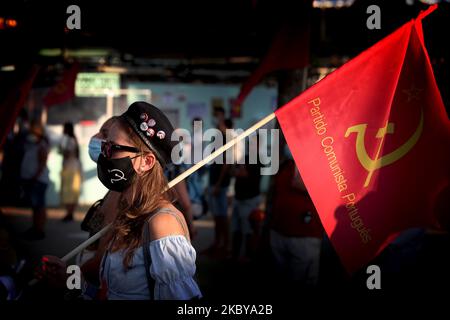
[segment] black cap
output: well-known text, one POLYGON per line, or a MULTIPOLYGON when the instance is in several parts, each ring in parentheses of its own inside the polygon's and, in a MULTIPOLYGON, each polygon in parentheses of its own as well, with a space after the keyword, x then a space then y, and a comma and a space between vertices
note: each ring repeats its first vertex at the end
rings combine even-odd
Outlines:
POLYGON ((172 125, 164 113, 156 107, 146 102, 139 101, 131 104, 125 113, 120 116, 124 118, 136 133, 155 155, 163 167, 167 164, 171 163, 171 152, 176 143, 175 141, 171 141, 171 136, 174 130, 172 125))

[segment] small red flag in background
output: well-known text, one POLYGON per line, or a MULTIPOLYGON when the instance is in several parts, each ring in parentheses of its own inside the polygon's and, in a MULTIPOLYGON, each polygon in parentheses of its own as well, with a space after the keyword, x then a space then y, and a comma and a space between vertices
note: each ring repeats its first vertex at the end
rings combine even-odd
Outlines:
POLYGON ((2 147, 4 142, 7 135, 12 129, 14 125, 16 119, 20 111, 24 105, 31 89, 34 81, 39 71, 40 67, 35 64, 18 85, 9 93, 4 101, 0 105, 0 148, 2 147))
POLYGON ((422 19, 438 6, 432 6, 415 20, 409 22, 328 76, 280 109, 275 112, 297 165, 321 219, 323 225, 345 268, 351 273, 358 270, 369 262, 401 231, 411 227, 432 225, 435 221, 433 211, 437 196, 449 184, 450 142, 450 124, 434 76, 423 38, 422 19))
POLYGON ((302 68, 308 65, 309 61, 309 27, 307 24, 307 19, 302 23, 294 25, 287 24, 282 27, 273 40, 270 48, 266 56, 262 59, 261 63, 242 86, 239 94, 233 104, 240 107, 247 96, 251 91, 262 79, 268 73, 279 70, 284 70, 302 68))
POLYGON ((52 87, 47 94, 43 99, 44 106, 51 106, 55 104, 60 104, 65 102, 71 99, 75 96, 75 83, 79 69, 79 63, 75 62, 70 68, 65 71, 63 75, 61 80, 52 87))

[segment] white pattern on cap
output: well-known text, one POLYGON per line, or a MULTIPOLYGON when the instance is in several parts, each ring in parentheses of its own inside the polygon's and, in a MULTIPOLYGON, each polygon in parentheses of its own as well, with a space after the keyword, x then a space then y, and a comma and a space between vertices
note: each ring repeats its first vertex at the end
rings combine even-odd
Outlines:
POLYGON ((146 113, 142 113, 140 116, 140 119, 144 121, 147 121, 148 119, 148 115, 146 113))
POLYGON ((156 121, 155 120, 151 118, 151 119, 148 120, 148 126, 152 127, 156 125, 156 121))
POLYGON ((147 123, 146 122, 142 122, 140 125, 140 129, 143 131, 147 131, 148 127, 149 128, 147 123))
POLYGON ((156 135, 157 135, 158 138, 162 140, 162 138, 163 140, 165 136, 165 132, 161 130, 159 131, 158 131, 156 135))
POLYGON ((155 130, 151 128, 148 128, 146 132, 147 136, 153 137, 155 133, 155 130))

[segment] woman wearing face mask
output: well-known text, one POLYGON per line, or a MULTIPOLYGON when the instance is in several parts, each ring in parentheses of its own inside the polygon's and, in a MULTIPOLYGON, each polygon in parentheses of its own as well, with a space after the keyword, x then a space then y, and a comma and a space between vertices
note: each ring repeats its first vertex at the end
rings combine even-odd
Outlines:
MULTIPOLYGON (((164 175, 163 168, 170 161, 171 151, 174 143, 170 140, 173 128, 166 116, 157 108, 144 102, 136 102, 131 105, 128 110, 115 121, 108 133, 106 141, 102 142, 102 150, 97 163, 99 180, 109 189, 120 193, 117 217, 114 221, 110 242, 103 258, 101 269, 102 286, 108 299, 191 299, 201 297, 200 289, 194 279, 196 253, 190 242, 188 230, 184 216, 171 204, 174 200, 171 192, 167 190, 167 180, 164 175)), ((51 258, 52 263, 60 263, 51 258)))

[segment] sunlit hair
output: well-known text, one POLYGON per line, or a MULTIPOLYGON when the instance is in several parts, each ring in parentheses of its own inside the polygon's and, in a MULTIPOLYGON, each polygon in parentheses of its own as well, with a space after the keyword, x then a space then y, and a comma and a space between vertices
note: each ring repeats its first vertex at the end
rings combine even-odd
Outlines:
MULTIPOLYGON (((175 193, 171 190, 161 193, 167 187, 168 181, 164 174, 163 168, 157 159, 153 168, 142 174, 136 174, 133 182, 127 191, 130 193, 130 203, 121 195, 119 201, 118 214, 114 223, 116 237, 111 251, 124 250, 124 258, 123 263, 125 268, 130 267, 133 257, 135 251, 141 244, 143 225, 145 221, 153 211, 160 207, 163 202, 175 202, 175 193)), ((118 117, 115 122, 120 130, 124 130, 133 145, 137 147, 144 155, 152 152, 137 135, 123 118, 118 117)), ((135 161, 142 161, 141 156, 135 161)))
POLYGON ((119 117, 117 116, 112 116, 104 122, 99 131, 95 136, 96 137, 101 139, 105 139, 107 138, 109 129, 112 127, 115 122, 119 117))

